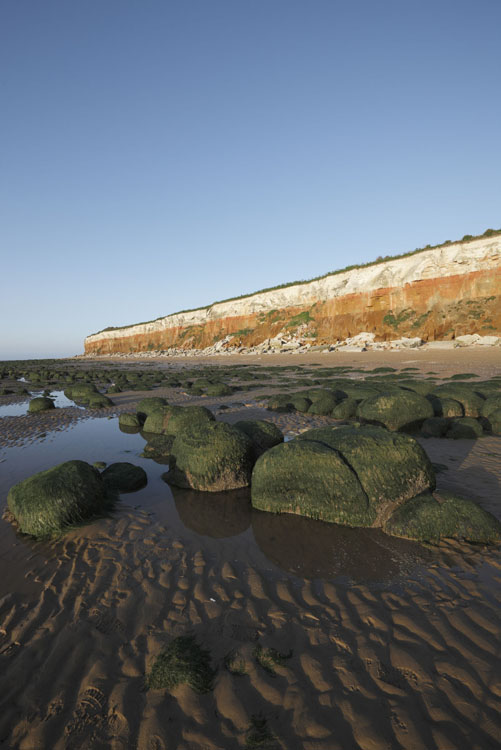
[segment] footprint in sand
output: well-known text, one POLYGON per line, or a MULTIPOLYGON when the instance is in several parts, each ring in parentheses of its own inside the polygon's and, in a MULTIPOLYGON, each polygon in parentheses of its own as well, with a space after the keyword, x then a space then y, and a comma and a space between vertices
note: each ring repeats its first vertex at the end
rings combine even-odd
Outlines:
POLYGON ((95 629, 99 632, 105 635, 109 635, 116 632, 123 632, 124 628, 121 622, 116 618, 109 614, 98 609, 94 608, 89 612, 89 620, 95 629))

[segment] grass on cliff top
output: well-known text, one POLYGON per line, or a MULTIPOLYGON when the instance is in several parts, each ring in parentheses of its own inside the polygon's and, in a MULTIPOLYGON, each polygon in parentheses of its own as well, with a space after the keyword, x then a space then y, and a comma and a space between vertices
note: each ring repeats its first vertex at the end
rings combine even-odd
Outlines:
POLYGON ((463 243, 485 238, 496 236, 501 233, 501 229, 487 229, 483 234, 474 236, 472 235, 464 235, 462 239, 454 241, 448 240, 433 246, 428 245, 423 248, 418 248, 401 254, 381 256, 374 260, 366 263, 354 264, 343 268, 328 272, 322 275, 308 279, 297 280, 270 287, 222 300, 215 301, 207 305, 189 309, 182 310, 157 317, 158 318, 128 325, 116 326, 109 326, 95 333, 89 335, 89 337, 101 333, 116 330, 120 330, 155 322, 171 315, 176 315, 210 308, 215 305, 247 298, 260 294, 290 287, 299 284, 303 284, 320 280, 329 276, 335 275, 357 269, 368 267, 389 261, 411 256, 429 250, 447 246, 453 244, 463 243))

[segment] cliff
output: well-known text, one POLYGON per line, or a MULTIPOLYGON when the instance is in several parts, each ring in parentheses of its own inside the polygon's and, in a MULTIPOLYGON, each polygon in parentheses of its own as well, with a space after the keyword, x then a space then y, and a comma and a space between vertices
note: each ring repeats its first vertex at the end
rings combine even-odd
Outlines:
POLYGON ((231 334, 244 346, 254 346, 283 332, 297 334, 315 344, 331 343, 364 331, 376 333, 376 340, 391 340, 402 336, 419 337, 425 340, 449 339, 466 334, 501 335, 501 234, 494 233, 490 236, 448 244, 402 257, 328 275, 322 278, 262 292, 191 311, 169 315, 150 322, 119 328, 107 329, 85 338, 85 353, 101 354, 167 349, 171 347, 202 349, 231 334))

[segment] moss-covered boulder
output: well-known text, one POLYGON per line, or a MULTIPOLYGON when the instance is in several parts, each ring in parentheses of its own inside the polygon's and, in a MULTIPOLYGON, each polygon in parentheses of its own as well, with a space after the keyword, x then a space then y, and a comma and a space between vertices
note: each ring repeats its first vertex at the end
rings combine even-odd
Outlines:
POLYGON ((87 397, 91 394, 99 394, 99 391, 93 383, 78 383, 67 387, 64 391, 65 396, 71 400, 78 401, 87 397))
POLYGON ((410 391, 402 391, 394 394, 380 394, 366 399, 359 404, 357 411, 358 418, 369 423, 384 425, 387 429, 397 431, 412 431, 420 428, 424 420, 434 416, 433 407, 425 397, 410 391))
POLYGON ((21 532, 40 538, 60 533, 67 527, 80 523, 101 513, 108 508, 112 497, 98 470, 85 462, 77 460, 72 460, 36 474, 18 483, 9 490, 7 501, 8 507, 15 519, 21 532))
POLYGON ((450 417, 464 417, 464 407, 460 402, 452 398, 442 397, 432 394, 428 394, 427 397, 433 407, 435 416, 447 418, 450 417))
POLYGON ((233 427, 241 431, 251 440, 253 447, 254 460, 257 460, 260 455, 274 446, 284 442, 284 437, 282 432, 274 423, 264 420, 243 420, 234 424, 233 427))
POLYGON ((492 413, 496 411, 501 410, 501 394, 493 394, 488 397, 482 405, 481 410, 481 415, 486 418, 490 419, 492 413))
POLYGON ((84 399, 86 400, 81 399, 80 402, 85 404, 86 407, 92 409, 97 409, 106 408, 113 405, 113 401, 106 396, 98 393, 99 394, 91 394, 84 399))
POLYGON ((358 402, 355 398, 347 397, 338 403, 333 409, 331 413, 331 416, 336 419, 350 419, 356 416, 358 406, 358 402))
POLYGON ((362 381, 358 382, 353 381, 347 384, 343 384, 342 389, 343 397, 348 397, 353 398, 357 401, 360 402, 373 396, 379 395, 380 391, 375 387, 366 384, 362 381))
POLYGON ((446 418, 435 416, 437 417, 432 417, 425 420, 421 428, 421 432, 424 437, 430 437, 441 438, 445 436, 450 424, 450 420, 446 418))
POLYGON ((291 395, 287 394, 278 394, 269 398, 267 406, 268 410, 271 410, 284 413, 290 412, 295 410, 292 400, 291 395))
POLYGON ((147 482, 147 475, 143 468, 128 462, 116 462, 108 466, 101 474, 103 480, 108 487, 121 493, 134 492, 146 486, 147 482))
POLYGON ((168 401, 164 398, 160 397, 147 397, 140 400, 137 405, 136 412, 139 415, 145 418, 154 412, 168 405, 168 401))
POLYGON ((249 485, 254 458, 254 446, 250 439, 242 432, 225 423, 213 422, 205 422, 191 425, 177 434, 172 447, 174 463, 164 478, 170 483, 181 488, 190 488, 203 491, 214 492, 241 488, 249 485))
POLYGON ((170 464, 172 459, 172 446, 174 442, 174 436, 170 435, 161 435, 149 434, 147 437, 147 442, 143 450, 142 457, 151 459, 160 464, 170 464))
POLYGON ((41 397, 36 397, 30 400, 28 408, 29 413, 35 413, 43 411, 53 410, 55 407, 53 400, 49 398, 44 396, 39 396, 41 397))
POLYGON ((301 413, 306 413, 309 409, 312 403, 312 401, 304 395, 299 393, 300 394, 292 394, 289 403, 293 406, 295 410, 301 413))
POLYGON ((345 463, 353 469, 369 501, 371 525, 381 526, 383 521, 395 506, 406 500, 435 487, 435 477, 432 465, 420 444, 410 436, 393 433, 383 428, 370 426, 349 426, 339 428, 331 427, 310 430, 298 436, 297 441, 313 441, 322 443, 339 453, 345 463))
POLYGON ((149 433, 168 435, 175 435, 179 432, 184 430, 190 426, 208 423, 214 421, 214 416, 211 411, 201 406, 164 406, 154 411, 147 417, 143 427, 144 432, 149 433))
POLYGON ((226 384, 222 383, 216 383, 214 384, 208 385, 205 392, 207 396, 216 397, 221 397, 230 395, 234 392, 232 388, 226 384))
POLYGON ((210 410, 202 406, 191 405, 180 407, 174 411, 166 422, 164 430, 164 434, 177 436, 176 435, 191 426, 204 425, 215 421, 215 417, 210 410))
POLYGON ((445 437, 452 439, 475 439, 481 437, 483 434, 483 430, 482 426, 478 420, 471 417, 465 417, 461 418, 458 418, 451 420, 445 437))
POLYGON ((473 385, 471 386, 458 383, 450 383, 438 386, 433 390, 432 394, 437 396, 441 399, 447 398, 452 399, 460 403, 464 410, 464 415, 468 417, 479 417, 484 403, 484 398, 475 390, 473 385))
POLYGON ((120 428, 125 428, 132 431, 137 431, 142 427, 142 422, 137 414, 133 413, 123 413, 119 415, 119 424, 120 428))
POLYGON ((325 391, 318 395, 312 403, 308 411, 309 414, 326 416, 330 414, 337 404, 337 399, 330 391, 325 391))
POLYGON ((428 542, 438 542, 443 538, 450 538, 482 543, 501 542, 501 523, 493 516, 471 500, 459 497, 451 493, 442 492, 435 496, 429 493, 425 493, 408 501, 396 509, 384 525, 385 532, 396 536, 428 542))
POLYGON ((320 520, 354 526, 371 526, 374 518, 369 506, 369 501, 355 473, 347 464, 339 453, 321 442, 293 440, 276 446, 267 451, 258 459, 252 472, 251 495, 253 508, 278 513, 293 513, 320 520))
POLYGON ((501 435, 501 408, 489 413, 488 420, 491 432, 495 435, 501 435))

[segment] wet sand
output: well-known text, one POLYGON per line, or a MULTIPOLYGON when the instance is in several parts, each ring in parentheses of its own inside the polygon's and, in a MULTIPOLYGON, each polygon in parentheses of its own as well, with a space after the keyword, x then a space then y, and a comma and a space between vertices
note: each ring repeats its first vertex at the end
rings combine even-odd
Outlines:
MULTIPOLYGON (((54 543, 35 543, 19 536, 3 521, 0 530, 0 747, 27 750, 57 749, 222 750, 251 747, 316 750, 422 750, 495 750, 501 735, 501 549, 447 542, 431 547, 388 537, 376 530, 343 528, 299 518, 251 511, 248 490, 218 495, 171 490, 161 480, 162 467, 138 456, 139 436, 121 436, 121 450, 130 450, 130 461, 148 467, 148 488, 123 497, 113 516, 69 533, 54 543), (145 690, 145 678, 155 659, 173 637, 191 632, 209 650, 216 673, 213 692, 200 696, 186 686, 168 690, 145 690), (270 673, 256 661, 256 647, 273 648, 289 656, 270 673), (224 665, 230 652, 240 660, 245 675, 232 674, 224 665)), ((65 461, 74 431, 81 430, 79 457, 112 460, 103 454, 117 418, 91 421, 87 412, 66 416, 62 413, 39 416, 31 434, 27 426, 33 416, 7 418, 11 439, 3 444, 0 467, 15 482, 37 454, 57 452, 65 461), (103 430, 99 441, 92 431, 93 425, 103 430)), ((486 437, 476 441, 421 440, 433 462, 441 465, 437 485, 472 497, 501 519, 501 437, 486 437)), ((216 414, 232 423, 247 415, 275 420, 288 435, 331 420, 263 411, 257 393, 216 399, 191 399, 214 408, 240 400, 244 404, 216 414)), ((486 377, 501 372, 494 358, 453 364, 448 352, 430 352, 422 371, 452 368, 486 377)), ((110 417, 153 393, 117 393, 110 417)), ((405 351, 406 365, 383 353, 369 365, 413 366, 420 355, 405 351)), ((322 365, 343 364, 337 354, 318 356, 322 365)), ((290 364, 291 358, 283 356, 276 363, 263 356, 267 364, 290 364)), ((368 352, 351 357, 360 368, 368 352)), ((177 391, 179 404, 189 400, 177 391)))

